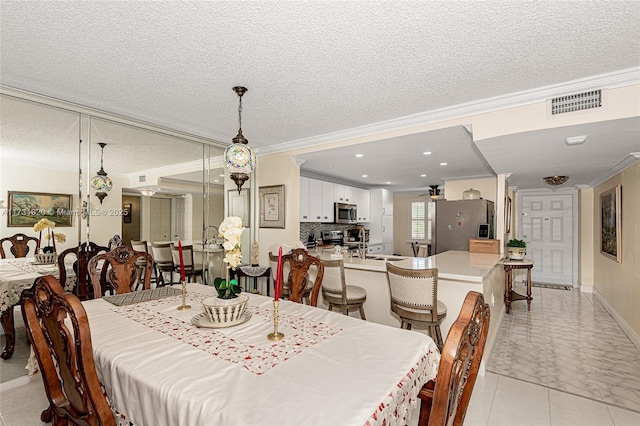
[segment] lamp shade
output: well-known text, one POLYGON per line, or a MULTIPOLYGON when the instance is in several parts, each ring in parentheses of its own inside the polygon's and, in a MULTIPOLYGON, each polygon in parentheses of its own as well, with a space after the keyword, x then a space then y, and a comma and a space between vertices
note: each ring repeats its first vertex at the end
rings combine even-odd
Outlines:
POLYGON ((225 164, 228 170, 232 173, 250 174, 253 170, 255 166, 256 160, 255 154, 251 148, 245 145, 239 144, 232 144, 227 147, 224 154, 225 164))

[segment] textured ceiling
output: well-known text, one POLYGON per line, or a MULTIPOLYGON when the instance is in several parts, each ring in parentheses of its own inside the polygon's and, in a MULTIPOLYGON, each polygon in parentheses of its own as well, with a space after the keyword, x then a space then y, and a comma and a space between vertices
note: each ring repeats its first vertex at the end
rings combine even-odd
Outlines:
POLYGON ((244 99, 243 130, 252 147, 268 147, 459 104, 640 66, 640 1, 591 2, 535 1, 451 2, 386 1, 308 2, 289 1, 233 2, 84 2, 0 1, 0 83, 100 109, 227 143, 237 132, 237 98, 231 87, 241 84, 250 89, 244 99))

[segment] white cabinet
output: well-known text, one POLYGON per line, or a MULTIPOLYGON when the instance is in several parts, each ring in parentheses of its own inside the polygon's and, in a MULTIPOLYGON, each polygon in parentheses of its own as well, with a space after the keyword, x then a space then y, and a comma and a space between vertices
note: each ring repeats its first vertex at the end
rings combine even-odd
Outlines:
POLYGON ((322 222, 333 222, 335 213, 333 197, 334 197, 334 184, 330 182, 326 182, 322 181, 322 222))
POLYGON ((338 184, 334 184, 334 202, 354 204, 354 194, 353 192, 354 188, 349 186, 338 184))
POLYGON ((309 179, 309 195, 308 193, 309 201, 309 222, 322 222, 323 207, 322 198, 323 191, 322 186, 322 181, 317 180, 313 179, 309 179))
POLYGON ((369 190, 358 188, 353 188, 354 200, 357 207, 358 222, 370 222, 370 195, 369 190))
POLYGON ((370 235, 370 240, 382 241, 384 245, 383 254, 393 254, 393 193, 386 189, 379 188, 370 190, 370 219, 369 223, 370 235))
POLYGON ((306 177, 300 177, 300 194, 299 201, 300 199, 299 214, 299 218, 300 222, 310 222, 309 203, 309 183, 310 179, 306 177))

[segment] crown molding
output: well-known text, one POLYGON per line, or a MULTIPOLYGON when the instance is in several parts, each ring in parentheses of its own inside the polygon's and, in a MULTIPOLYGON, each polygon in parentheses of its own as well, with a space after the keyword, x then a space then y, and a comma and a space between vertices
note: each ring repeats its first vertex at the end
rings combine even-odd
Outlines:
POLYGON ((342 131, 286 142, 265 147, 259 147, 254 149, 257 155, 273 154, 297 149, 306 148, 349 139, 398 130, 466 117, 545 101, 550 98, 587 90, 622 87, 640 83, 640 66, 610 73, 602 74, 534 89, 499 96, 443 108, 358 127, 342 131))
POLYGON ((640 159, 640 152, 631 152, 616 163, 612 167, 599 177, 590 182, 588 186, 594 187, 604 182, 614 176, 620 173, 625 169, 633 164, 640 159))

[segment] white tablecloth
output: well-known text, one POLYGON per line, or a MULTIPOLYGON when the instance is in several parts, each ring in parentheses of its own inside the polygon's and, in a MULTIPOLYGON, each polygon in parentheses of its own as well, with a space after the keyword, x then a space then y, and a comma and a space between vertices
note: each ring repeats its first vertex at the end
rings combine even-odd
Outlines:
POLYGON ((101 299, 84 302, 89 317, 96 367, 115 408, 136 425, 324 425, 405 424, 411 409, 417 406, 417 395, 423 383, 435 377, 439 358, 435 343, 425 334, 385 326, 287 301, 280 301, 280 330, 286 338, 279 342, 268 341, 266 335, 273 331, 273 299, 251 294, 248 308, 253 316, 245 323, 228 329, 206 329, 193 326, 190 318, 202 312, 200 300, 215 293, 214 288, 197 284, 188 284, 187 302, 194 308, 184 311, 175 310, 181 303, 181 296, 174 296, 133 305, 117 307, 101 299))
MULTIPOLYGON (((47 265, 36 264, 35 257, 27 257, 23 258, 18 258, 0 259, 0 313, 4 313, 5 311, 19 302, 22 291, 26 288, 31 287, 36 278, 46 275, 53 275, 58 278, 59 273, 57 264, 45 264, 47 265)), ((72 271, 72 262, 66 266, 68 272, 65 290, 71 291, 75 285, 76 279, 75 275, 72 271)))

